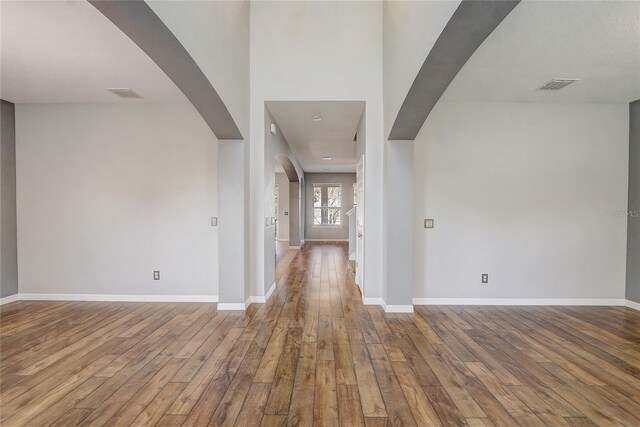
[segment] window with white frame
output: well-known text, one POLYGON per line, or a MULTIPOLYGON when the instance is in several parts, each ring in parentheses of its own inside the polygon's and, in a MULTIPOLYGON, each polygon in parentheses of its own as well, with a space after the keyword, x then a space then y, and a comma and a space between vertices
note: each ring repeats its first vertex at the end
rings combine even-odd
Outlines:
POLYGON ((321 184, 313 183, 313 190, 314 225, 325 226, 334 226, 341 225, 341 184, 321 184))

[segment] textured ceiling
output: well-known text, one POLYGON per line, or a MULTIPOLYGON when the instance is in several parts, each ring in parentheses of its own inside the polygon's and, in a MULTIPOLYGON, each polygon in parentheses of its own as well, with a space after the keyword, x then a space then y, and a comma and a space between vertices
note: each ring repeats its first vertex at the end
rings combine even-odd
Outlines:
POLYGON ((355 172, 356 162, 356 145, 353 140, 364 109, 364 102, 360 101, 274 101, 266 103, 268 108, 291 148, 298 161, 305 172, 355 172), (312 120, 315 115, 322 117, 321 121, 312 120), (332 160, 323 160, 327 155, 332 160))
POLYGON ((521 2, 486 40, 469 60, 445 92, 442 99, 449 101, 577 102, 629 102, 640 98, 640 1, 538 1, 526 0, 521 2), (582 80, 559 91, 538 91, 539 86, 554 78, 578 78, 582 80))
POLYGON ((0 1, 1 35, 1 82, 2 98, 15 103, 112 102, 143 102, 148 101, 187 102, 183 94, 149 57, 112 23, 90 4, 85 1, 0 1), (123 100, 108 92, 104 88, 131 88, 143 96, 144 100, 123 100))

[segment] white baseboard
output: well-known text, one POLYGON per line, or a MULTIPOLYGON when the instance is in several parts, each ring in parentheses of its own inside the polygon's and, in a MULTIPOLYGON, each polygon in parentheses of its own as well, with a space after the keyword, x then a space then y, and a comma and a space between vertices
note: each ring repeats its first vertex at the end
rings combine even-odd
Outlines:
POLYGON ((218 311, 243 311, 247 308, 250 303, 250 302, 249 298, 245 303, 218 303, 217 307, 218 311))
POLYGON ((289 238, 279 238, 275 240, 277 241, 284 242, 288 242, 289 240, 289 238))
POLYGON ((383 304, 383 308, 386 313, 413 313, 414 309, 413 305, 391 305, 383 304))
POLYGON ((289 246, 289 249, 299 249, 302 247, 300 246, 289 246))
POLYGON ((348 239, 305 239, 306 242, 348 242, 348 239))
POLYGON ((271 286, 269 290, 267 292, 265 297, 265 301, 272 295, 276 288, 276 282, 274 282, 271 286))
POLYGON ((630 300, 625 300, 625 306, 629 308, 635 309, 640 311, 640 303, 635 302, 630 300))
POLYGON ((272 295, 276 288, 276 284, 275 281, 267 292, 266 296, 249 296, 244 304, 240 303, 218 303, 218 310, 244 310, 254 303, 259 303, 257 304, 265 303, 271 295, 272 295))
POLYGON ((413 313, 413 305, 387 305, 383 298, 367 297, 363 297, 362 301, 364 305, 377 305, 381 306, 386 313, 413 313))
POLYGON ((6 304, 18 301, 20 300, 19 295, 18 293, 2 298, 0 298, 0 306, 6 304))
POLYGON ((538 306, 625 306, 625 299, 526 299, 498 298, 413 298, 413 305, 497 305, 538 306))
POLYGON ((38 300, 61 301, 91 301, 120 302, 204 302, 213 303, 218 302, 218 295, 130 295, 108 294, 59 294, 37 293, 18 293, 18 300, 38 300))

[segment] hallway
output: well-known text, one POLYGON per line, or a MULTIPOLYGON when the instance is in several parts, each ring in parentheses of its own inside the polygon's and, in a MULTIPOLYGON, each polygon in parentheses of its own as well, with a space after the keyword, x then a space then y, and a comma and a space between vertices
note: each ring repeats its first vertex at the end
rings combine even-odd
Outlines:
POLYGON ((636 425, 640 424, 639 313, 620 307, 416 307, 417 313, 385 315, 379 306, 364 306, 348 270, 344 243, 306 244, 290 265, 267 304, 254 304, 245 312, 217 312, 211 304, 19 301, 2 307, 1 425, 125 425, 190 426, 221 425, 256 426, 299 425, 333 426, 435 425, 503 426, 528 425, 579 426, 596 425, 636 425))

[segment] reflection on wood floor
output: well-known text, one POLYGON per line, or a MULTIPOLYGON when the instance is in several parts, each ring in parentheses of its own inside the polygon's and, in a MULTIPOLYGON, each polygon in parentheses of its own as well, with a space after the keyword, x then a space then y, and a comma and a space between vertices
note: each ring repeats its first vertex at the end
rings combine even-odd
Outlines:
POLYGON ((504 426, 640 426, 640 312, 617 307, 417 307, 414 314, 385 314, 378 306, 364 306, 347 267, 345 244, 308 244, 293 257, 268 304, 254 304, 245 312, 217 312, 215 304, 177 303, 20 302, 2 306, 0 418, 3 426, 141 425, 174 426, 236 425, 241 426, 303 425, 504 426))
POLYGON ((293 249, 289 247, 289 241, 276 241, 276 260, 275 277, 277 284, 280 280, 286 273, 289 266, 295 257, 299 250, 300 249, 293 249))

